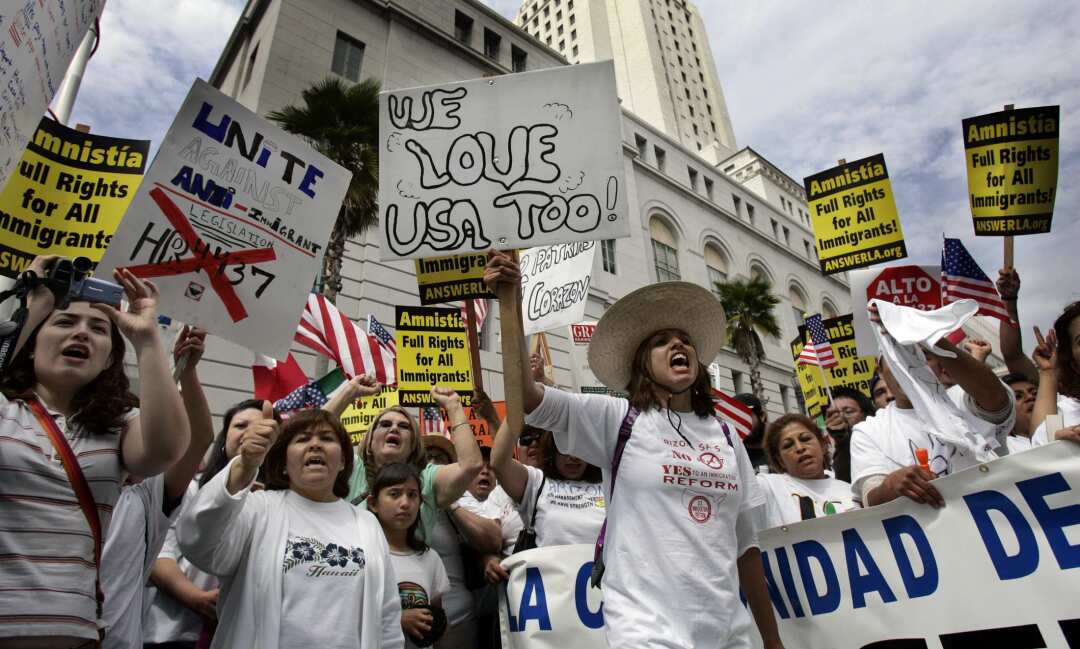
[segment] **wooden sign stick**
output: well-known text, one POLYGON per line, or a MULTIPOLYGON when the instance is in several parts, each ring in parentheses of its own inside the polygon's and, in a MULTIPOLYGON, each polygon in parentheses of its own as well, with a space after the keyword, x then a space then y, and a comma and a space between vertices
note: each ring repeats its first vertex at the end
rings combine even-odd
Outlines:
POLYGON ((478 335, 476 323, 475 302, 472 298, 465 300, 466 310, 466 320, 468 340, 470 352, 470 359, 472 367, 472 376, 474 389, 484 391, 482 376, 482 370, 479 351, 478 335))

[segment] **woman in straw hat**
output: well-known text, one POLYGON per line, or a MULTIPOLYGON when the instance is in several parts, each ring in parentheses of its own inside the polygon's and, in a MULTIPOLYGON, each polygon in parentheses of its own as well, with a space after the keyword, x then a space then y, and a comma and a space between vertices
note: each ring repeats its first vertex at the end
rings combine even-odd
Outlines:
MULTIPOLYGON (((608 520, 601 533, 605 627, 609 647, 749 648, 750 619, 739 599, 740 584, 748 599, 766 648, 782 647, 768 596, 756 533, 766 504, 738 435, 714 416, 706 364, 714 358, 724 344, 725 318, 721 305, 707 289, 685 282, 666 282, 640 288, 618 301, 600 318, 587 353, 592 371, 609 389, 628 392, 630 400, 558 391, 533 381, 529 366, 503 369, 522 373, 526 423, 553 432, 560 451, 602 467, 608 520)), ((502 298, 521 277, 516 262, 505 253, 492 252, 484 279, 502 298)))

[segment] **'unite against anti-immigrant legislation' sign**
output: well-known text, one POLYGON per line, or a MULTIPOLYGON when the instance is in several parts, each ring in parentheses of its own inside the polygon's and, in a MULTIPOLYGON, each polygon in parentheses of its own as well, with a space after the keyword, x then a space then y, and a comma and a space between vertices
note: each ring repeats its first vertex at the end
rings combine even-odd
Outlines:
POLYGON ((396 306, 397 381, 400 406, 420 406, 435 405, 429 391, 435 386, 451 388, 457 392, 464 407, 470 405, 472 390, 471 361, 468 348, 465 323, 459 310, 424 307, 396 306))
POLYGON ((101 263, 100 274, 125 266, 138 276, 152 279, 161 290, 160 311, 270 357, 283 358, 290 346, 351 175, 298 138, 274 126, 199 79, 186 98, 101 263))
POLYGON ((379 166, 380 252, 382 260, 438 256, 629 236, 620 121, 613 64, 607 61, 442 85, 383 92, 380 97, 380 162, 379 166))
POLYGON ((883 154, 878 154, 866 158, 837 166, 804 179, 813 226, 821 271, 827 275, 903 258, 907 256, 902 230, 883 154))
POLYGON ((83 133, 66 127, 46 117, 40 123, 0 196, 0 275, 15 278, 39 255, 52 254, 74 257, 85 257, 95 264, 101 259, 142 178, 150 145, 150 141, 121 139, 83 133))
POLYGON ((1059 105, 998 112, 962 120, 970 203, 976 235, 999 236, 1045 233, 1050 231, 1058 176, 1059 105))

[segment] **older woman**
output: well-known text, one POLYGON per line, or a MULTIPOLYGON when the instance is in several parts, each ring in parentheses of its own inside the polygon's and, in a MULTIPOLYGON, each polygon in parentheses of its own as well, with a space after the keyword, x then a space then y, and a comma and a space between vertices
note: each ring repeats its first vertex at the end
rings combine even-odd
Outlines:
MULTIPOLYGON (((633 291, 607 310, 598 323, 589 348, 589 367, 608 388, 629 392, 630 399, 563 392, 535 383, 528 365, 503 367, 505 372, 521 372, 526 423, 553 432, 560 451, 603 468, 607 510, 603 550, 604 624, 609 647, 696 647, 749 648, 749 618, 739 598, 740 585, 747 596, 766 648, 781 647, 757 545, 756 528, 765 503, 738 435, 714 417, 706 364, 719 352, 724 342, 725 313, 709 290, 686 282, 663 282, 633 291)), ((483 279, 504 300, 517 299, 515 285, 521 280, 517 263, 507 254, 492 252, 483 279)))
POLYGON ((767 497, 768 527, 775 527, 817 517, 835 514, 856 508, 849 483, 829 476, 826 472, 830 467, 825 436, 812 420, 800 414, 787 414, 770 424, 765 434, 764 445, 772 473, 758 475, 757 479, 767 497))
POLYGON ((372 649, 403 646, 398 589, 390 563, 387 541, 374 515, 345 501, 352 462, 350 439, 337 417, 323 410, 307 410, 293 416, 280 428, 267 401, 262 408, 262 417, 245 431, 238 456, 200 490, 176 529, 180 547, 192 564, 220 578, 219 621, 212 647, 273 649, 306 646, 372 649), (265 458, 267 489, 253 494, 250 489, 265 458))
MULTIPOLYGON (((101 550, 122 483, 129 474, 145 478, 163 472, 183 454, 189 443, 189 425, 157 327, 157 289, 126 271, 117 271, 113 277, 123 286, 129 305, 126 311, 78 300, 56 309, 56 296, 43 284, 32 290, 24 330, 0 379, 0 543, 0 556, 5 557, 0 575, 0 644, 6 647, 70 647, 98 640, 102 610, 99 565, 101 550), (125 337, 135 349, 139 376, 139 398, 131 393, 124 371, 125 337)), ((60 257, 36 258, 29 270, 42 277, 60 257)))

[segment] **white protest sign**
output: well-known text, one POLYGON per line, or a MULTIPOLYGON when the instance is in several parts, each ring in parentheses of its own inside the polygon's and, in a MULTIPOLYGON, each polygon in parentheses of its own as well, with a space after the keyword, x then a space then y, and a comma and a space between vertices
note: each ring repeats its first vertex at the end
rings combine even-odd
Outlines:
POLYGON ((191 89, 142 182, 98 269, 104 275, 116 267, 128 267, 138 276, 152 279, 161 291, 160 312, 273 358, 284 358, 292 340, 350 179, 350 173, 315 151, 298 137, 285 133, 199 79, 191 89))
POLYGON ((621 115, 617 100, 613 63, 606 61, 441 85, 383 92, 380 97, 380 138, 379 190, 381 254, 383 260, 441 256, 481 251, 625 237, 629 235, 621 134, 621 115))
POLYGON ((36 130, 44 112, 58 90, 73 57, 89 28, 101 14, 105 4, 104 0, 13 0, 0 9, 0 191, 4 187, 22 155, 27 143, 36 130))
POLYGON ((524 334, 529 335, 569 325, 578 321, 584 316, 596 247, 594 242, 579 242, 566 244, 556 244, 527 249, 520 254, 519 260, 522 288, 522 311, 524 334))
POLYGON ((588 347, 596 327, 595 321, 573 323, 569 326, 570 340, 571 344, 569 350, 571 375, 574 388, 581 393, 606 394, 611 393, 591 371, 588 360, 588 347))
POLYGON ((876 356, 880 353, 871 326, 866 308, 870 299, 877 299, 922 310, 933 310, 941 307, 940 266, 896 265, 848 271, 855 338, 858 355, 871 355, 876 356))
MULTIPOLYGON (((981 649, 989 647, 1080 648, 1080 617, 1075 600, 1080 565, 1080 446, 1062 440, 934 480, 947 505, 940 510, 901 498, 888 504, 766 530, 759 534, 768 591, 785 647, 840 649, 981 649)), ((515 649, 583 649, 604 646, 600 592, 588 587, 593 547, 583 545, 542 548, 517 554, 503 562, 511 574, 500 610, 504 647, 515 649)))
POLYGON ((503 649, 590 649, 607 646, 603 629, 602 591, 591 587, 589 580, 592 568, 594 548, 590 545, 567 545, 539 548, 515 554, 501 562, 510 574, 500 605, 500 624, 503 649))

